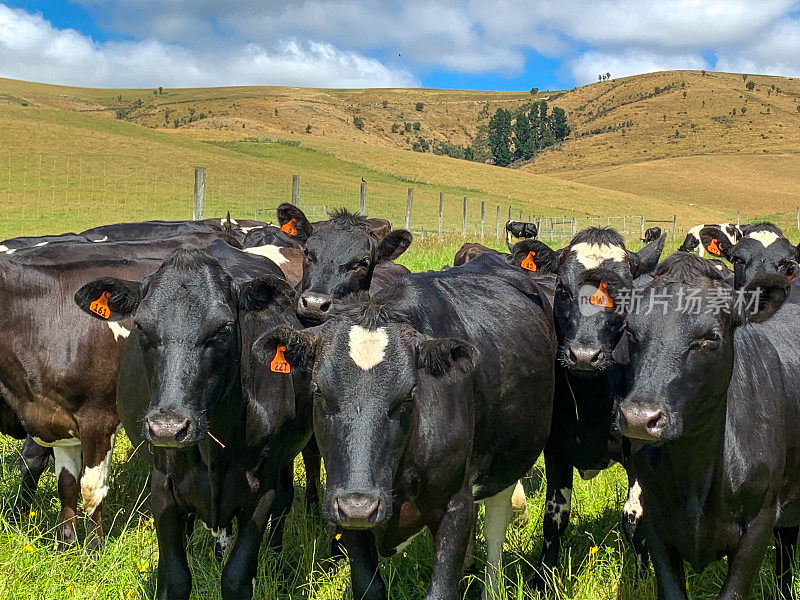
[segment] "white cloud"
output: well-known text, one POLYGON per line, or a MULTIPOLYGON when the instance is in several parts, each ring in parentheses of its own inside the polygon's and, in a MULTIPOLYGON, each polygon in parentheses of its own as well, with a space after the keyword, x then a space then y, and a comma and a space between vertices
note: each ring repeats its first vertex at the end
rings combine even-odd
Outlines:
POLYGON ((65 84, 111 87, 150 87, 161 85, 176 87, 259 84, 334 87, 384 87, 417 85, 414 77, 406 70, 389 68, 379 61, 350 50, 342 50, 330 43, 290 38, 275 39, 270 45, 253 43, 206 44, 207 48, 192 48, 151 39, 133 42, 111 42, 99 44, 72 29, 56 29, 39 14, 34 14, 0 4, 0 76, 65 84))
POLYGON ((672 55, 658 54, 641 50, 629 50, 619 53, 609 53, 590 51, 582 54, 570 62, 569 67, 574 79, 580 83, 590 83, 598 80, 598 75, 610 72, 613 77, 621 77, 656 71, 680 69, 709 69, 707 62, 701 55, 692 54, 672 55))

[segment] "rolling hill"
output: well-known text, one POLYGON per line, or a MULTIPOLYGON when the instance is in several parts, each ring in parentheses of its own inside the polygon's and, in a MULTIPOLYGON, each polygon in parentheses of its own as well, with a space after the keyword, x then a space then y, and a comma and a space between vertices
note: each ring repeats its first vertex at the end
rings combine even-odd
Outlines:
POLYGON ((288 198, 292 173, 301 173, 301 203, 318 217, 330 206, 357 207, 360 177, 368 182, 368 210, 399 221, 404 219, 407 187, 415 187, 413 227, 435 228, 438 194, 445 193, 445 230, 460 230, 462 197, 469 197, 469 231, 477 232, 480 201, 487 204, 487 230, 493 230, 495 205, 528 215, 617 216, 634 214, 657 219, 678 216, 680 226, 711 219, 751 219, 766 215, 788 222, 800 198, 800 79, 677 70, 612 80, 559 92, 490 92, 414 89, 341 90, 267 87, 125 90, 74 88, 0 79, 0 181, 6 181, 6 198, 0 197, 0 216, 5 212, 5 232, 75 229, 101 220, 188 216, 191 199, 191 168, 200 164, 208 168, 207 215, 231 210, 248 218, 288 198), (566 109, 573 131, 567 140, 514 170, 408 150, 418 138, 467 146, 498 107, 514 110, 539 98, 566 109))

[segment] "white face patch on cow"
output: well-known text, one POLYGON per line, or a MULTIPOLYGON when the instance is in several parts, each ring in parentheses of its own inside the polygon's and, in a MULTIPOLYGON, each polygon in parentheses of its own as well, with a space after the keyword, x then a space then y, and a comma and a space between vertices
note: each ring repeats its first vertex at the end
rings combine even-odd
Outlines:
POLYGON ((386 334, 385 328, 379 328, 373 331, 361 327, 357 325, 353 325, 349 332, 349 354, 354 363, 362 370, 367 370, 382 362, 384 358, 384 353, 388 343, 388 338, 386 334))
POLYGON ((244 252, 268 258, 278 266, 289 262, 289 259, 284 256, 281 252, 282 248, 274 245, 265 245, 262 246, 244 249, 244 252))
POLYGON ((625 260, 626 256, 626 252, 622 247, 611 245, 582 242, 571 247, 572 251, 575 255, 577 259, 585 268, 590 269, 597 268, 600 264, 606 260, 611 260, 615 262, 621 262, 625 260))
POLYGON ((98 243, 104 242, 108 241, 108 236, 104 236, 102 239, 94 240, 92 240, 93 242, 98 243))
POLYGON ((773 232, 769 231, 758 231, 756 232, 750 233, 747 237, 755 240, 761 243, 765 248, 768 247, 777 240, 779 236, 773 232))
POLYGON ((107 482, 114 444, 115 436, 112 435, 110 441, 110 449, 100 464, 94 467, 87 467, 84 472, 80 482, 84 509, 90 517, 95 511, 106 496, 108 492, 107 482))
POLYGON ((130 331, 116 322, 111 321, 107 321, 106 323, 113 334, 115 341, 119 341, 120 338, 127 339, 130 333, 130 331))
POLYGON ((50 242, 44 241, 39 243, 38 243, 33 246, 35 247, 41 247, 46 245, 50 242))
POLYGON ((5 253, 9 251, 9 249, 7 246, 0 244, 0 253, 5 253))

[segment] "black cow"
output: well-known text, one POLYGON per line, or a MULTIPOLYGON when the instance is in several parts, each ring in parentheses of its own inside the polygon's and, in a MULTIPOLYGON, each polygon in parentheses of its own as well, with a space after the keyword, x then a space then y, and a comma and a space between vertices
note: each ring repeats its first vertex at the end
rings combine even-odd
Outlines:
POLYGON ((153 240, 197 233, 221 232, 223 228, 212 223, 200 221, 167 221, 156 220, 150 221, 110 224, 88 229, 79 234, 94 242, 145 240, 153 240))
POLYGON ((149 443, 152 455, 151 501, 159 547, 158 599, 188 599, 191 591, 191 575, 186 555, 187 527, 192 514, 217 533, 230 529, 234 518, 238 521, 238 534, 222 574, 222 597, 251 599, 257 572, 258 552, 265 529, 272 520, 270 546, 281 547, 283 522, 293 499, 293 460, 311 436, 311 400, 303 374, 291 369, 277 349, 266 368, 251 360, 251 348, 258 334, 277 325, 299 326, 295 313, 295 295, 277 267, 260 258, 216 248, 216 257, 203 250, 176 250, 155 273, 139 281, 103 278, 85 285, 74 297, 79 306, 91 314, 91 302, 107 293, 111 320, 133 317, 135 328, 121 358, 117 391, 120 416, 133 444, 149 443))
POLYGON ((662 236, 662 231, 660 227, 652 227, 645 230, 644 237, 640 240, 645 243, 649 243, 658 240, 662 236))
POLYGON ((702 225, 697 225, 693 227, 688 231, 683 243, 679 248, 680 251, 691 252, 696 253, 703 258, 705 252, 705 248, 700 239, 700 231, 706 227, 716 227, 720 229, 731 244, 737 243, 743 236, 742 229, 738 225, 731 223, 718 223, 720 224, 702 225))
POLYGON ((758 274, 778 273, 783 275, 791 281, 800 273, 798 262, 800 258, 800 249, 792 244, 783 234, 782 230, 771 222, 742 226, 744 237, 734 245, 717 227, 705 227, 700 232, 701 244, 712 254, 723 257, 733 264, 735 289, 741 289, 758 274))
POLYGON ((627 341, 634 377, 631 391, 619 406, 619 428, 626 436, 648 444, 634 458, 648 513, 644 522, 661 599, 687 599, 684 560, 699 572, 710 563, 727 556, 728 570, 719 598, 747 598, 773 532, 777 546, 776 573, 779 597, 792 598, 791 574, 800 522, 800 337, 800 290, 791 285, 783 275, 758 275, 744 287, 744 295, 733 291, 712 266, 694 256, 675 254, 659 266, 641 301, 635 304, 627 320, 627 341), (688 293, 699 301, 687 304, 688 293))
POLYGON ((507 221, 505 226, 507 247, 511 250, 514 245, 514 238, 523 239, 536 239, 538 236, 538 226, 534 223, 509 220, 507 221))
POLYGON ((300 284, 301 293, 298 302, 298 316, 310 322, 319 322, 325 319, 335 301, 356 292, 370 290, 373 274, 385 268, 389 269, 389 276, 381 278, 381 284, 408 273, 407 269, 390 262, 402 254, 409 246, 412 240, 411 232, 401 229, 392 230, 380 241, 373 235, 365 217, 353 214, 343 209, 333 212, 325 227, 315 230, 306 242, 304 250, 303 278, 300 284))
POLYGON ((65 234, 40 236, 24 236, 8 239, 0 242, 0 254, 4 254, 11 255, 20 250, 28 248, 44 246, 52 243, 71 242, 89 242, 90 240, 85 236, 72 233, 63 233, 65 234))
POLYGON ((515 483, 532 465, 544 446, 549 428, 552 403, 555 342, 550 305, 537 285, 527 275, 494 256, 486 255, 464 266, 446 271, 411 274, 369 299, 343 301, 335 317, 320 327, 302 331, 282 326, 260 338, 253 350, 267 361, 278 346, 286 346, 286 356, 292 367, 313 377, 315 434, 325 460, 327 481, 322 513, 343 530, 343 541, 349 555, 354 598, 385 598, 387 592, 378 570, 377 554, 392 555, 426 525, 434 533, 435 559, 429 598, 459 598, 458 584, 474 518, 473 500, 486 500, 487 586, 497 592, 497 573, 515 483))
MULTIPOLYGON (((530 259, 537 262, 539 274, 555 270, 558 276, 555 288, 554 315, 559 347, 559 367, 556 371, 556 389, 551 434, 544 452, 547 482, 546 506, 543 526, 544 542, 539 563, 550 570, 557 566, 561 538, 567 526, 571 507, 573 468, 577 469, 584 479, 590 479, 617 461, 628 471, 629 497, 623 509, 622 526, 635 551, 639 570, 645 567, 647 559, 642 532, 638 526, 643 513, 636 481, 630 462, 631 446, 618 435, 611 435, 613 409, 616 398, 626 392, 624 368, 614 361, 613 354, 623 332, 624 313, 618 312, 608 296, 607 287, 621 281, 633 288, 635 278, 643 277, 655 269, 666 239, 665 235, 634 253, 627 250, 622 237, 614 229, 590 228, 578 233, 555 259, 555 253, 540 242, 536 252, 530 259)), ((541 575, 536 582, 540 588, 545 584, 541 575)))

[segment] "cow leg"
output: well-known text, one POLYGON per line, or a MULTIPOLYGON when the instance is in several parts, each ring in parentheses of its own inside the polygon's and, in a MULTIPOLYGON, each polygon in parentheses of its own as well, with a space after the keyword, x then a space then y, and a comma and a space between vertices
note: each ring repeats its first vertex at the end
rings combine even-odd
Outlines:
POLYGON ((10 516, 12 522, 19 523, 28 517, 39 480, 47 465, 49 458, 53 453, 52 448, 44 447, 36 443, 31 436, 27 436, 21 449, 20 468, 21 482, 16 502, 10 516))
POLYGON ((500 577, 500 568, 502 556, 502 550, 507 527, 511 517, 513 508, 511 500, 515 487, 513 485, 498 494, 485 500, 484 505, 485 510, 484 531, 487 547, 484 599, 501 597, 500 590, 502 583, 500 577))
POLYGON ((775 537, 776 545, 776 559, 775 566, 776 588, 776 600, 790 600, 795 597, 792 592, 792 570, 794 565, 795 559, 798 534, 800 527, 796 526, 781 528, 775 528, 773 532, 775 537))
POLYGON ((222 596, 223 600, 249 600, 253 597, 258 566, 259 549, 270 516, 275 509, 274 504, 278 494, 274 491, 269 491, 262 496, 252 515, 247 518, 239 518, 239 530, 230 556, 222 572, 221 583, 222 596))
POLYGON ((643 529, 640 525, 643 514, 643 510, 641 502, 642 492, 641 486, 633 473, 629 469, 628 474, 628 497, 623 507, 622 516, 623 531, 634 549, 636 560, 636 577, 644 576, 647 570, 648 558, 643 529))
POLYGON ((749 597, 753 581, 762 563, 771 534, 772 534, 776 511, 774 506, 762 510, 751 522, 745 525, 738 546, 735 551, 730 553, 728 559, 728 574, 717 600, 736 600, 749 597))
POLYGON ((349 557, 351 569, 351 578, 353 598, 360 600, 387 600, 387 591, 378 569, 378 554, 374 538, 371 532, 355 530, 343 530, 341 539, 349 557))
POLYGON ((534 585, 537 590, 544 590, 546 583, 545 577, 557 567, 560 550, 560 542, 568 524, 571 504, 573 468, 569 460, 565 459, 565 453, 554 447, 547 446, 544 453, 547 488, 546 495, 545 513, 543 523, 543 545, 539 563, 539 571, 535 577, 534 585))
POLYGON ((158 544, 159 556, 156 599, 161 600, 188 600, 191 592, 191 577, 186 552, 188 519, 186 513, 177 504, 171 491, 169 478, 159 470, 153 469, 151 477, 151 501, 158 544))
POLYGON ((269 545, 275 552, 280 552, 283 544, 283 536, 286 516, 290 512, 294 497, 293 476, 293 466, 290 464, 281 469, 280 477, 280 481, 277 487, 275 497, 270 510, 270 530, 269 545))
POLYGON ((474 526, 473 511, 474 500, 470 488, 466 486, 450 499, 445 510, 438 523, 433 528, 435 553, 431 585, 425 600, 457 600, 459 596, 459 582, 469 540, 470 532, 474 526))
POLYGON ((108 482, 109 470, 112 458, 115 436, 112 432, 112 435, 100 436, 87 435, 89 442, 82 444, 83 454, 83 472, 80 483, 84 509, 91 519, 91 525, 87 533, 87 547, 90 552, 96 551, 102 548, 104 541, 104 535, 102 525, 102 503, 108 491, 108 482))
POLYGON ((658 600, 688 600, 686 585, 684 562, 679 552, 673 547, 666 547, 652 527, 652 520, 648 518, 643 523, 648 539, 651 557, 656 576, 658 595, 658 600))
POLYGON ((62 550, 77 543, 75 526, 79 488, 79 478, 81 467, 81 446, 77 445, 54 447, 53 449, 58 492, 61 506, 56 533, 57 549, 62 550))
POLYGON ((306 510, 307 514, 318 514, 320 505, 319 490, 321 486, 321 455, 318 446, 313 435, 302 451, 302 455, 304 464, 306 481, 306 510))

